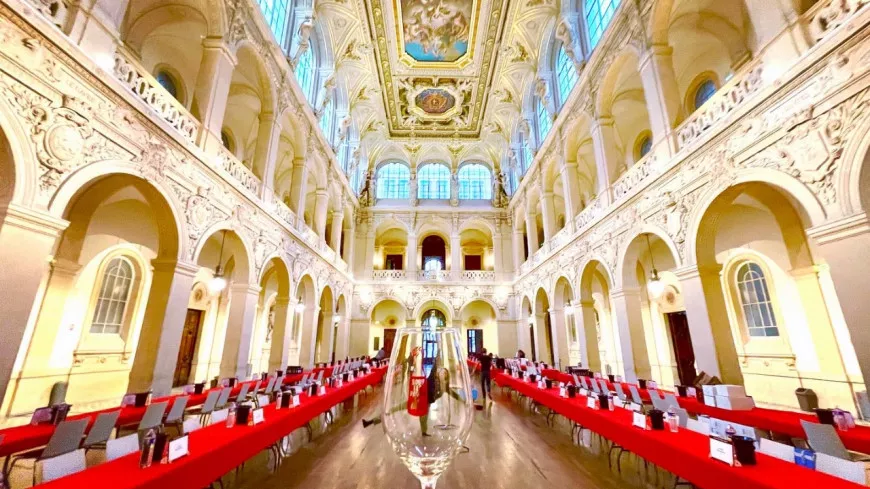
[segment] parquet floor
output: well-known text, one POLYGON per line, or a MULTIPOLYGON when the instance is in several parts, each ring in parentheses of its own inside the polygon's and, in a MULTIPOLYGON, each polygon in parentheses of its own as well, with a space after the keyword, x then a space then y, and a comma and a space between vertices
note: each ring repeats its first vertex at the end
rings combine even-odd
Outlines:
MULTIPOLYGON (((572 444, 569 423, 560 419, 554 427, 547 426, 544 415, 529 413, 506 393, 496 392, 494 402, 484 411, 479 411, 468 443, 469 453, 459 455, 438 483, 438 489, 480 488, 495 489, 553 489, 560 488, 617 489, 655 487, 643 483, 630 457, 623 458, 623 475, 608 469, 606 457, 599 455, 596 443, 589 449, 572 444)), ((304 436, 300 431, 295 438, 301 447, 285 460, 276 474, 268 470, 268 457, 263 455, 249 462, 236 482, 230 475, 224 480, 235 488, 266 489, 320 488, 329 489, 419 488, 419 484, 393 452, 380 425, 364 429, 359 421, 379 410, 380 394, 379 390, 377 395, 361 400, 356 408, 350 407, 327 431, 316 430, 314 442, 302 444, 304 436)), ((653 483, 653 473, 650 469, 649 483, 653 483)), ((662 479, 658 484, 667 485, 662 479)))

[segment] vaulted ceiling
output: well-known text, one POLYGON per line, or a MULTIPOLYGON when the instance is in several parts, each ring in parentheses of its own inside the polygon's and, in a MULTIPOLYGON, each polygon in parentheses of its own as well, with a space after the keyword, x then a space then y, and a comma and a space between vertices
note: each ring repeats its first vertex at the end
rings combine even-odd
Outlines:
POLYGON ((316 21, 333 54, 336 79, 347 99, 353 125, 358 132, 362 152, 372 165, 386 158, 398 158, 413 162, 442 158, 455 163, 471 158, 480 159, 497 168, 504 156, 515 128, 523 119, 525 97, 532 92, 541 65, 548 62, 548 52, 559 10, 557 0, 321 0, 316 3, 316 21))

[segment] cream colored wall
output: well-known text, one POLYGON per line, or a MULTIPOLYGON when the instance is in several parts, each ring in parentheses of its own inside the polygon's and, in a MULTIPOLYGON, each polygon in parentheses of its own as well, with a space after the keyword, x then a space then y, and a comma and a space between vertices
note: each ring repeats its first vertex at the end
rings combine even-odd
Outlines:
POLYGON ((367 355, 375 355, 378 350, 373 349, 374 339, 379 337, 379 345, 383 347, 384 329, 400 328, 405 326, 406 311, 404 307, 393 301, 384 301, 377 305, 371 315, 368 331, 368 338, 364 350, 367 355), (396 320, 394 325, 388 324, 391 318, 396 320))
POLYGON ((467 305, 462 311, 460 317, 461 324, 454 324, 454 327, 460 329, 463 353, 468 354, 468 341, 467 331, 470 329, 481 329, 483 332, 483 346, 488 352, 498 356, 505 355, 513 356, 516 351, 511 351, 501 352, 500 348, 499 337, 500 333, 496 318, 491 306, 484 302, 476 301, 467 305), (474 318, 479 323, 475 326, 470 323, 474 318))

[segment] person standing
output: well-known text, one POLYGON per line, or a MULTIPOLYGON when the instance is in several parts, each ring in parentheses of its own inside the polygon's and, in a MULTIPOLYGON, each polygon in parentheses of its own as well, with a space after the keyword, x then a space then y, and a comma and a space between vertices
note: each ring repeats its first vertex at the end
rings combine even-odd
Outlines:
POLYGON ((491 391, 491 373, 490 371, 493 358, 492 354, 488 354, 486 349, 484 347, 479 357, 478 366, 481 372, 481 378, 482 396, 485 401, 488 395, 490 400, 492 400, 491 391))

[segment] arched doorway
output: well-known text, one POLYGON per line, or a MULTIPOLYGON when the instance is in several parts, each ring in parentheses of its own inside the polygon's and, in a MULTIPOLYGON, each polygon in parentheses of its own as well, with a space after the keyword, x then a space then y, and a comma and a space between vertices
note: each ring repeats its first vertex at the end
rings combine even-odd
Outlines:
POLYGON ((550 316, 550 303, 545 291, 541 287, 536 295, 534 314, 534 321, 536 341, 538 348, 538 356, 539 360, 557 368, 559 368, 556 362, 556 355, 554 350, 554 346, 551 321, 550 316))
POLYGON ((330 336, 333 330, 335 313, 334 312, 333 297, 331 289, 327 286, 322 290, 319 306, 319 311, 316 332, 313 345, 314 359, 315 363, 324 363, 329 361, 330 354, 329 350, 331 342, 330 336))
POLYGON ((429 235, 424 238, 421 244, 422 259, 423 269, 428 272, 434 272, 441 271, 446 269, 446 245, 444 239, 437 235, 429 235))
POLYGON ((406 308, 395 300, 387 299, 379 302, 373 307, 370 317, 368 340, 366 349, 372 357, 383 347, 388 358, 391 353, 394 345, 397 329, 405 326, 406 312, 406 308))
POLYGON ((296 304, 294 308, 294 315, 290 359, 291 365, 298 365, 308 368, 312 367, 314 363, 313 335, 315 326, 315 322, 318 318, 319 306, 317 306, 315 285, 311 276, 306 274, 301 278, 296 291, 296 304))
POLYGON ((500 339, 495 311, 489 303, 483 300, 475 300, 465 305, 460 312, 459 318, 461 323, 461 338, 463 348, 466 354, 480 353, 485 348, 488 353, 504 356, 510 356, 515 352, 501 351, 499 343, 500 339))

